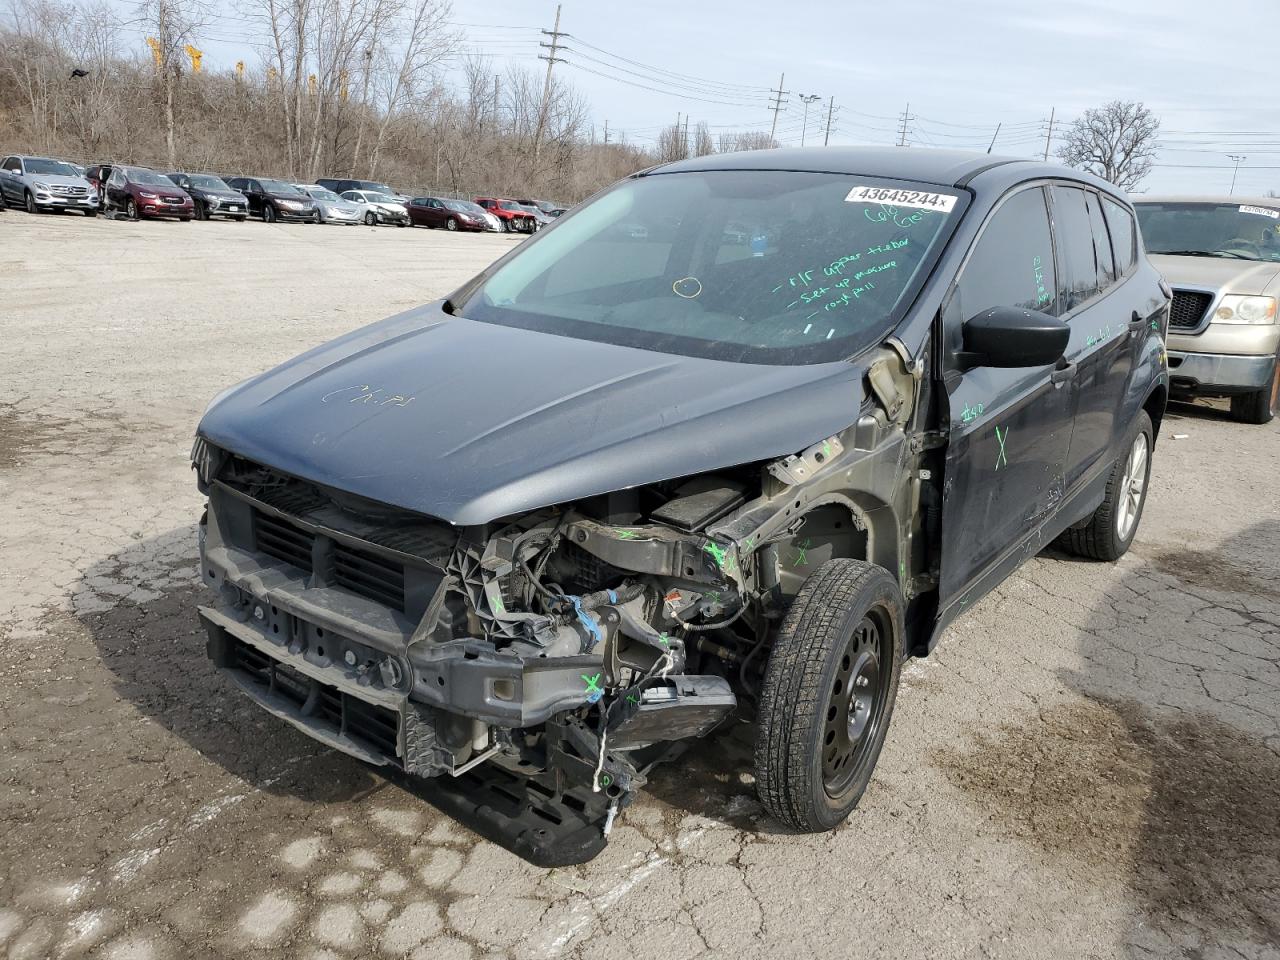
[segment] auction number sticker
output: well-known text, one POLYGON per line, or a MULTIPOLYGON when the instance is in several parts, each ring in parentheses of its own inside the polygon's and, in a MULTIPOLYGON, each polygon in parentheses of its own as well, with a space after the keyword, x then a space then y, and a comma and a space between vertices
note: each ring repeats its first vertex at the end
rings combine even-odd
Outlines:
POLYGON ((1280 212, 1272 209, 1249 205, 1239 205, 1239 212, 1242 213, 1265 216, 1274 219, 1280 219, 1280 212))
POLYGON ((853 188, 845 198, 845 202, 877 203, 901 207, 936 211, 946 213, 952 211, 957 199, 955 195, 860 185, 853 188))

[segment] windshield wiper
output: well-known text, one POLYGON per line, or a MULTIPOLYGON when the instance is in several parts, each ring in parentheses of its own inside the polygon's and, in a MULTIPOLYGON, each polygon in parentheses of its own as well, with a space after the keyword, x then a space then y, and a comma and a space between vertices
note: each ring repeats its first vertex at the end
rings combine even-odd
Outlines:
POLYGON ((1225 251, 1184 250, 1166 251, 1150 251, 1158 255, 1192 256, 1221 258, 1224 257, 1249 260, 1254 259, 1246 255, 1234 252, 1225 251))

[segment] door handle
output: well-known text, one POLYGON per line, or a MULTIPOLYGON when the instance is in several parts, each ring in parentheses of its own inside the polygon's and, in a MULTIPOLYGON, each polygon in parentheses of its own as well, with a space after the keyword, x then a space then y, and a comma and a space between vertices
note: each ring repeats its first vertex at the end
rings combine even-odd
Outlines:
POLYGON ((1076 369, 1076 364, 1062 359, 1050 374, 1050 381, 1056 387, 1070 380, 1074 377, 1076 369))

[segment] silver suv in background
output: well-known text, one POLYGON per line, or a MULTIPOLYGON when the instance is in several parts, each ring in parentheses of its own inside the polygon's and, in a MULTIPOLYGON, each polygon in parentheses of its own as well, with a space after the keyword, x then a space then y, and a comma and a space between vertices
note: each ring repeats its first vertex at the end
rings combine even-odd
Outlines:
POLYGON ((0 198, 7 204, 24 206, 30 214, 46 210, 76 209, 91 217, 96 216, 99 202, 96 189, 67 162, 49 158, 13 155, 0 162, 0 198))
POLYGON ((1275 418, 1280 401, 1280 328, 1276 306, 1280 295, 1280 199, 1229 197, 1152 197, 1135 200, 1135 207, 1150 258, 1174 290, 1168 333, 1168 358, 1171 398, 1230 397, 1232 416, 1246 423, 1265 424, 1275 418))

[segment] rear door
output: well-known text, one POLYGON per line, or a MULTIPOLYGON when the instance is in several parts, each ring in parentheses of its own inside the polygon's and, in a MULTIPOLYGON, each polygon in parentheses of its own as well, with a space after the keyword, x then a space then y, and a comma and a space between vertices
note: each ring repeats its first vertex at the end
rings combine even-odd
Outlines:
POLYGON ((1028 545, 1039 548, 1035 538, 1039 525, 1063 497, 1065 463, 1072 431, 1073 371, 1068 367, 962 368, 955 355, 961 350, 963 322, 994 306, 1016 306, 1052 314, 1057 312, 1055 256, 1044 185, 1017 187, 993 210, 972 247, 942 312, 944 388, 950 400, 943 503, 940 584, 940 618, 947 621, 998 583, 1021 560, 1028 545))
POLYGON ((1146 317, 1134 317, 1131 298, 1126 298, 1117 283, 1117 273, 1108 230, 1097 191, 1076 185, 1057 182, 1052 188, 1054 227, 1062 265, 1059 277, 1059 295, 1064 317, 1071 327, 1071 338, 1066 354, 1067 361, 1075 365, 1078 388, 1075 426, 1067 459, 1066 478, 1068 492, 1075 492, 1110 467, 1122 400, 1133 366, 1134 348, 1145 334, 1146 317))
POLYGON ((17 188, 20 183, 16 173, 20 171, 20 165, 15 157, 6 157, 0 167, 0 195, 15 202, 22 199, 21 195, 17 188))

